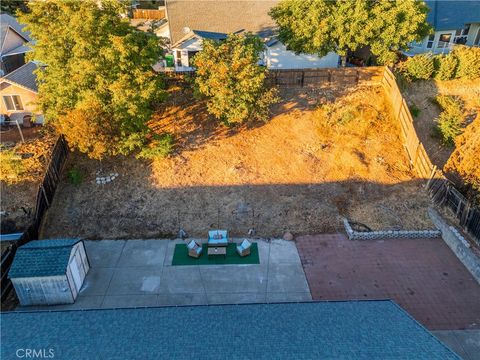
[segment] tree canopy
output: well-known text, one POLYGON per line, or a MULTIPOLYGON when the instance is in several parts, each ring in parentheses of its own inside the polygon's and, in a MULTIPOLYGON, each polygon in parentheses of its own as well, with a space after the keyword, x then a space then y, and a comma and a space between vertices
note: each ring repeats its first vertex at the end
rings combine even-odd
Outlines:
POLYGON ((151 68, 163 54, 156 36, 138 30, 130 25, 127 19, 122 18, 121 14, 125 12, 124 4, 117 0, 104 0, 100 2, 93 0, 48 0, 29 3, 30 12, 20 16, 20 22, 25 23, 32 36, 36 41, 30 58, 46 65, 37 74, 39 90, 38 102, 45 115, 46 121, 51 122, 59 132, 65 135, 70 145, 75 147, 95 158, 101 158, 106 155, 125 154, 139 147, 144 143, 147 130, 146 122, 150 119, 152 112, 152 103, 161 99, 166 94, 161 88, 161 79, 151 68))
POLYGON ((333 51, 343 56, 358 49, 369 46, 372 53, 377 56, 379 63, 393 63, 396 59, 396 52, 407 48, 411 42, 422 40, 430 31, 430 27, 426 21, 428 9, 424 2, 411 0, 352 0, 346 1, 324 0, 283 0, 271 10, 270 14, 279 26, 279 39, 290 49, 298 53, 307 53, 325 56, 328 52, 333 51))
POLYGON ((265 85, 267 69, 259 65, 260 55, 264 46, 260 38, 254 35, 247 33, 242 35, 234 34, 229 35, 227 39, 223 41, 204 40, 202 50, 194 56, 194 64, 196 68, 195 87, 196 92, 208 98, 208 111, 218 119, 228 124, 240 123, 250 119, 266 119, 269 112, 269 105, 277 101, 276 88, 268 89, 265 85))

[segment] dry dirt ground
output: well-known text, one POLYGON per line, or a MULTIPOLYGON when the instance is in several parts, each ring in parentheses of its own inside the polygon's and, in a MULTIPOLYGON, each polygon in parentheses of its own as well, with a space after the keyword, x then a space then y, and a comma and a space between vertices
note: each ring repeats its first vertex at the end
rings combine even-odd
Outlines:
POLYGON ((209 228, 228 228, 233 235, 242 236, 253 228, 260 237, 281 236, 286 229, 296 234, 310 234, 338 230, 341 226, 339 215, 344 215, 373 229, 421 229, 433 227, 425 213, 430 200, 423 190, 423 183, 416 178, 408 166, 408 162, 400 141, 398 127, 391 119, 389 106, 380 87, 333 88, 308 90, 302 89, 282 91, 282 102, 274 107, 271 121, 237 128, 220 125, 206 114, 204 103, 193 100, 188 90, 173 87, 171 99, 160 109, 150 125, 157 132, 170 131, 177 139, 175 151, 170 157, 149 162, 137 160, 133 157, 94 161, 76 153, 70 157, 66 170, 76 167, 85 176, 81 185, 72 185, 65 178, 61 183, 43 227, 43 237, 124 238, 156 238, 175 235, 181 227, 191 235, 204 236, 209 228), (96 185, 94 177, 113 172, 121 174, 112 183, 96 185))
POLYGON ((476 80, 459 80, 443 81, 430 80, 415 82, 409 85, 403 90, 403 94, 410 105, 414 104, 420 111, 418 117, 414 118, 414 124, 420 140, 424 145, 427 152, 432 162, 440 168, 444 166, 453 151, 453 147, 443 145, 440 138, 435 132, 436 124, 435 120, 437 119, 440 113, 440 109, 434 100, 437 95, 447 95, 458 96, 463 100, 465 109, 465 115, 467 119, 467 124, 475 118, 475 114, 480 111, 480 81, 476 80))
MULTIPOLYGON (((34 214, 38 187, 43 177, 50 158, 51 151, 55 143, 56 137, 54 134, 41 127, 22 129, 26 143, 21 143, 20 137, 16 128, 13 128, 6 132, 0 133, 0 142, 2 146, 8 146, 15 149, 16 154, 23 158, 21 161, 26 171, 21 175, 20 181, 13 183, 6 183, 4 180, 0 181, 0 200, 2 232, 7 233, 25 230, 29 226, 34 214)), ((2 173, 0 176, 2 179, 7 175, 2 173)), ((0 160, 4 161, 1 154, 0 155, 0 160)))

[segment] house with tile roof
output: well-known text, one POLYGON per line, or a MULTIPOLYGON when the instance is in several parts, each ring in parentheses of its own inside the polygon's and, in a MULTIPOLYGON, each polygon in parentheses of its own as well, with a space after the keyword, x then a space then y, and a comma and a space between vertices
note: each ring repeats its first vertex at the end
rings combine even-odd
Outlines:
POLYGON ((7 14, 0 14, 0 94, 1 98, 0 105, 0 113, 3 119, 7 116, 10 120, 15 121, 26 126, 30 123, 29 119, 34 118, 36 122, 43 123, 43 116, 37 107, 36 102, 38 93, 37 78, 35 72, 38 68, 38 64, 32 61, 25 63, 25 57, 26 53, 32 50, 31 46, 32 40, 28 32, 23 30, 23 25, 19 24, 15 18, 7 14))
POLYGON ((41 349, 59 359, 282 359, 425 359, 460 360, 459 356, 442 343, 392 301, 324 301, 318 302, 254 304, 102 309, 75 311, 49 311, 1 312, 0 319, 2 324, 1 341, 1 357, 5 359, 19 357, 18 349, 30 348, 41 349))
POLYGON ((221 40, 231 33, 252 32, 264 40, 265 50, 262 56, 262 64, 273 69, 318 68, 338 67, 340 57, 336 53, 332 52, 323 57, 306 54, 296 54, 288 49, 279 41, 275 37, 276 24, 269 14, 270 9, 279 1, 270 0, 262 1, 234 1, 230 0, 212 1, 166 0, 166 14, 167 22, 157 30, 157 35, 168 38, 170 45, 170 52, 173 57, 173 66, 176 71, 193 71, 192 58, 202 47, 203 39, 221 40))
POLYGON ((20 302, 21 306, 64 304, 74 303, 90 267, 83 242, 77 239, 60 239, 56 240, 40 240, 32 241, 20 247, 16 252, 14 260, 8 274, 20 302))
POLYGON ((470 46, 480 46, 480 1, 476 0, 467 1, 447 0, 434 0, 425 2, 430 9, 427 20, 435 31, 420 42, 412 43, 407 55, 412 55, 430 52, 436 54, 448 53, 456 45, 460 44, 470 46))

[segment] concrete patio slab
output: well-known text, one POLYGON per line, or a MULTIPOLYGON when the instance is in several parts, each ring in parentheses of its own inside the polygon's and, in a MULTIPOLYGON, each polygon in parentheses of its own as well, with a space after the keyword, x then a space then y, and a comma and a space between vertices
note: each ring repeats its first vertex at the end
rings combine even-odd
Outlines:
POLYGON ((205 293, 178 294, 162 294, 164 293, 158 295, 157 300, 157 306, 172 306, 176 305, 180 306, 187 305, 204 305, 208 304, 207 298, 205 293))
MULTIPOLYGON (((171 266, 175 245, 185 243, 182 239, 171 240, 119 240, 85 241, 88 256, 91 260, 91 268, 86 278, 75 304, 43 307, 45 310, 166 306, 181 305, 226 304, 301 301, 311 301, 309 289, 299 258, 295 243, 282 240, 252 240, 258 244, 260 264, 230 265, 171 266)), ((243 239, 231 239, 239 243, 243 239)))
POLYGON ((253 303, 266 303, 266 293, 262 292, 257 293, 207 293, 208 304, 232 304, 253 303))
POLYGON ((262 293, 266 292, 267 278, 267 269, 258 265, 243 265, 239 266, 228 265, 224 266, 201 266, 200 270, 206 293, 215 293, 219 292, 226 293, 262 293))
POLYGON ((82 287, 80 291, 80 296, 105 295, 112 279, 113 275, 115 271, 115 268, 97 267, 92 267, 89 271, 82 287))
POLYGON ((162 268, 160 267, 155 268, 149 267, 137 267, 125 268, 121 267, 116 269, 107 291, 107 295, 133 295, 158 294, 160 287, 162 268))
POLYGON ((165 294, 177 294, 200 293, 204 293, 205 291, 201 276, 200 271, 198 266, 186 266, 182 267, 178 266, 171 266, 163 269, 163 270, 160 288, 160 293, 165 294))
POLYGON ((279 293, 271 292, 267 292, 266 297, 266 301, 269 302, 299 302, 312 301, 312 298, 310 292, 283 292, 279 293))
POLYGON ((303 269, 300 263, 296 264, 278 264, 270 264, 268 275, 268 285, 267 292, 285 292, 289 293, 294 292, 309 292, 308 284, 304 276, 301 276, 304 274, 303 269))
POLYGON ((126 242, 124 249, 118 263, 118 267, 132 267, 163 266, 164 261, 167 248, 167 242, 155 240, 132 240, 126 242))
POLYGON ((125 240, 117 240, 113 242, 109 240, 100 240, 96 241, 84 241, 85 246, 89 261, 92 268, 110 267, 115 267, 122 253, 124 247, 127 241, 125 240))
POLYGON ((158 302, 157 299, 157 295, 109 295, 104 298, 102 305, 102 308, 116 308, 139 307, 150 307, 157 306, 158 302))

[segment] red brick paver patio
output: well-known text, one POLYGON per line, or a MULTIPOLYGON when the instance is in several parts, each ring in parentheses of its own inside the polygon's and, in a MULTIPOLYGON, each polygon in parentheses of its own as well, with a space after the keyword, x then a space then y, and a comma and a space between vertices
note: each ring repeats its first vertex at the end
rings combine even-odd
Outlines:
POLYGON ((440 239, 398 239, 351 241, 344 234, 305 236, 296 238, 297 246, 311 291, 314 300, 382 299, 389 298, 394 300, 422 324, 431 330, 452 329, 480 329, 480 286, 444 242, 440 239))

